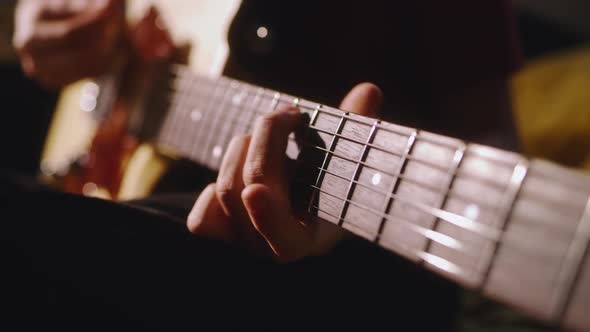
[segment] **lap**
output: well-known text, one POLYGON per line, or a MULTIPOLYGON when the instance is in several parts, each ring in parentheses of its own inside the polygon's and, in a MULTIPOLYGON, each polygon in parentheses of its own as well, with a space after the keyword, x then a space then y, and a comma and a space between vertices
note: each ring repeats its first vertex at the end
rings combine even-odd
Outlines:
POLYGON ((181 213, 171 213, 162 208, 154 208, 154 201, 136 202, 114 202, 49 191, 35 186, 3 180, 6 189, 0 193, 3 200, 1 230, 3 245, 9 246, 3 253, 10 252, 12 284, 20 295, 12 299, 25 307, 34 301, 41 312, 51 305, 50 316, 58 321, 72 319, 68 312, 75 312, 86 321, 100 319, 104 322, 169 330, 196 327, 208 321, 218 326, 259 327, 261 323, 287 323, 287 327, 306 326, 316 319, 333 327, 354 322, 370 325, 413 326, 430 323, 439 330, 451 323, 456 306, 457 294, 455 287, 416 269, 413 265, 362 242, 344 246, 331 255, 306 259, 292 264, 276 264, 264 259, 252 257, 229 245, 192 235, 185 228, 181 213))

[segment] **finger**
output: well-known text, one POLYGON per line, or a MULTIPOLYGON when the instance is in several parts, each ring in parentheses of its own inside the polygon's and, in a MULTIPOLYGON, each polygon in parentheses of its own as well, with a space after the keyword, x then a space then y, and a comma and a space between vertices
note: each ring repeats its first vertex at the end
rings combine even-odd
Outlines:
POLYGON ((274 189, 281 191, 285 190, 285 152, 289 134, 293 131, 300 122, 302 117, 298 109, 294 107, 290 107, 264 115, 258 119, 253 130, 251 141, 245 163, 243 177, 245 185, 256 183, 261 183, 269 185, 274 189))
POLYGON ((371 83, 362 83, 355 86, 345 97, 341 103, 340 108, 343 110, 369 117, 378 117, 383 99, 382 91, 375 85, 371 83))
POLYGON ((315 246, 315 225, 305 226, 296 219, 291 212, 291 208, 288 199, 283 195, 279 195, 273 190, 267 186, 262 184, 250 184, 242 192, 242 199, 252 223, 268 243, 274 252, 281 261, 292 261, 308 255, 312 251, 315 246))
POLYGON ((219 171, 216 184, 216 195, 223 209, 228 216, 237 218, 247 216, 241 200, 241 192, 244 187, 242 175, 242 171, 248 150, 250 140, 250 136, 239 136, 233 138, 228 146, 219 171))
POLYGON ((187 218, 187 226, 190 232, 207 237, 224 241, 231 242, 234 238, 232 228, 229 219, 223 210, 217 199, 216 194, 215 185, 214 183, 207 186, 199 196, 187 218))

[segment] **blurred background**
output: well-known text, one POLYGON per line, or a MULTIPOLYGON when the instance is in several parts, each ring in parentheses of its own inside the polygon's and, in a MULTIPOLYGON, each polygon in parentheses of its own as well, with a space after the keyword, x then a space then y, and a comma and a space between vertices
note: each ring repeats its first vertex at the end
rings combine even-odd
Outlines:
MULTIPOLYGON (((524 143, 524 152, 531 156, 544 157, 574 167, 590 169, 590 92, 590 2, 583 0, 513 0, 519 36, 523 50, 525 65, 513 78, 512 90, 518 127, 524 143)), ((44 140, 60 91, 48 91, 24 76, 12 47, 14 1, 1 1, 0 6, 0 81, 3 119, 0 123, 0 145, 2 149, 2 167, 33 175, 37 172, 44 140)))

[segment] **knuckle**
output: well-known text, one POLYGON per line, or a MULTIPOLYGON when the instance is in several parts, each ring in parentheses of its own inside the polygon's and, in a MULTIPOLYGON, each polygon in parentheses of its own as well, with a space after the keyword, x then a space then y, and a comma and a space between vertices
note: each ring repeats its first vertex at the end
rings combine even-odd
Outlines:
POLYGON ((237 146, 242 145, 249 141, 250 137, 249 135, 237 135, 232 138, 229 144, 229 146, 237 146))
POLYGON ((226 207, 232 203, 233 197, 235 197, 235 187, 232 179, 223 178, 217 180, 217 184, 215 188, 216 195, 221 204, 222 204, 226 207))
POLYGON ((260 158, 254 158, 253 160, 246 162, 243 172, 243 180, 245 185, 248 185, 258 183, 264 183, 265 176, 264 169, 264 161, 260 158))

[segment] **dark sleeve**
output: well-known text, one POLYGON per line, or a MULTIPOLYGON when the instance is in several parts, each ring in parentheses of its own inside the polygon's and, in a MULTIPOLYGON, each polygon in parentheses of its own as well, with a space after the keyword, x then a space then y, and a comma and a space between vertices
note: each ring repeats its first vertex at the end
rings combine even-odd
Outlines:
POLYGON ((438 90, 451 90, 471 85, 483 80, 507 77, 518 69, 522 63, 522 57, 513 9, 508 0, 484 0, 478 1, 462 0, 452 1, 421 1, 414 5, 413 22, 415 34, 415 51, 417 65, 422 68, 424 77, 438 90))

